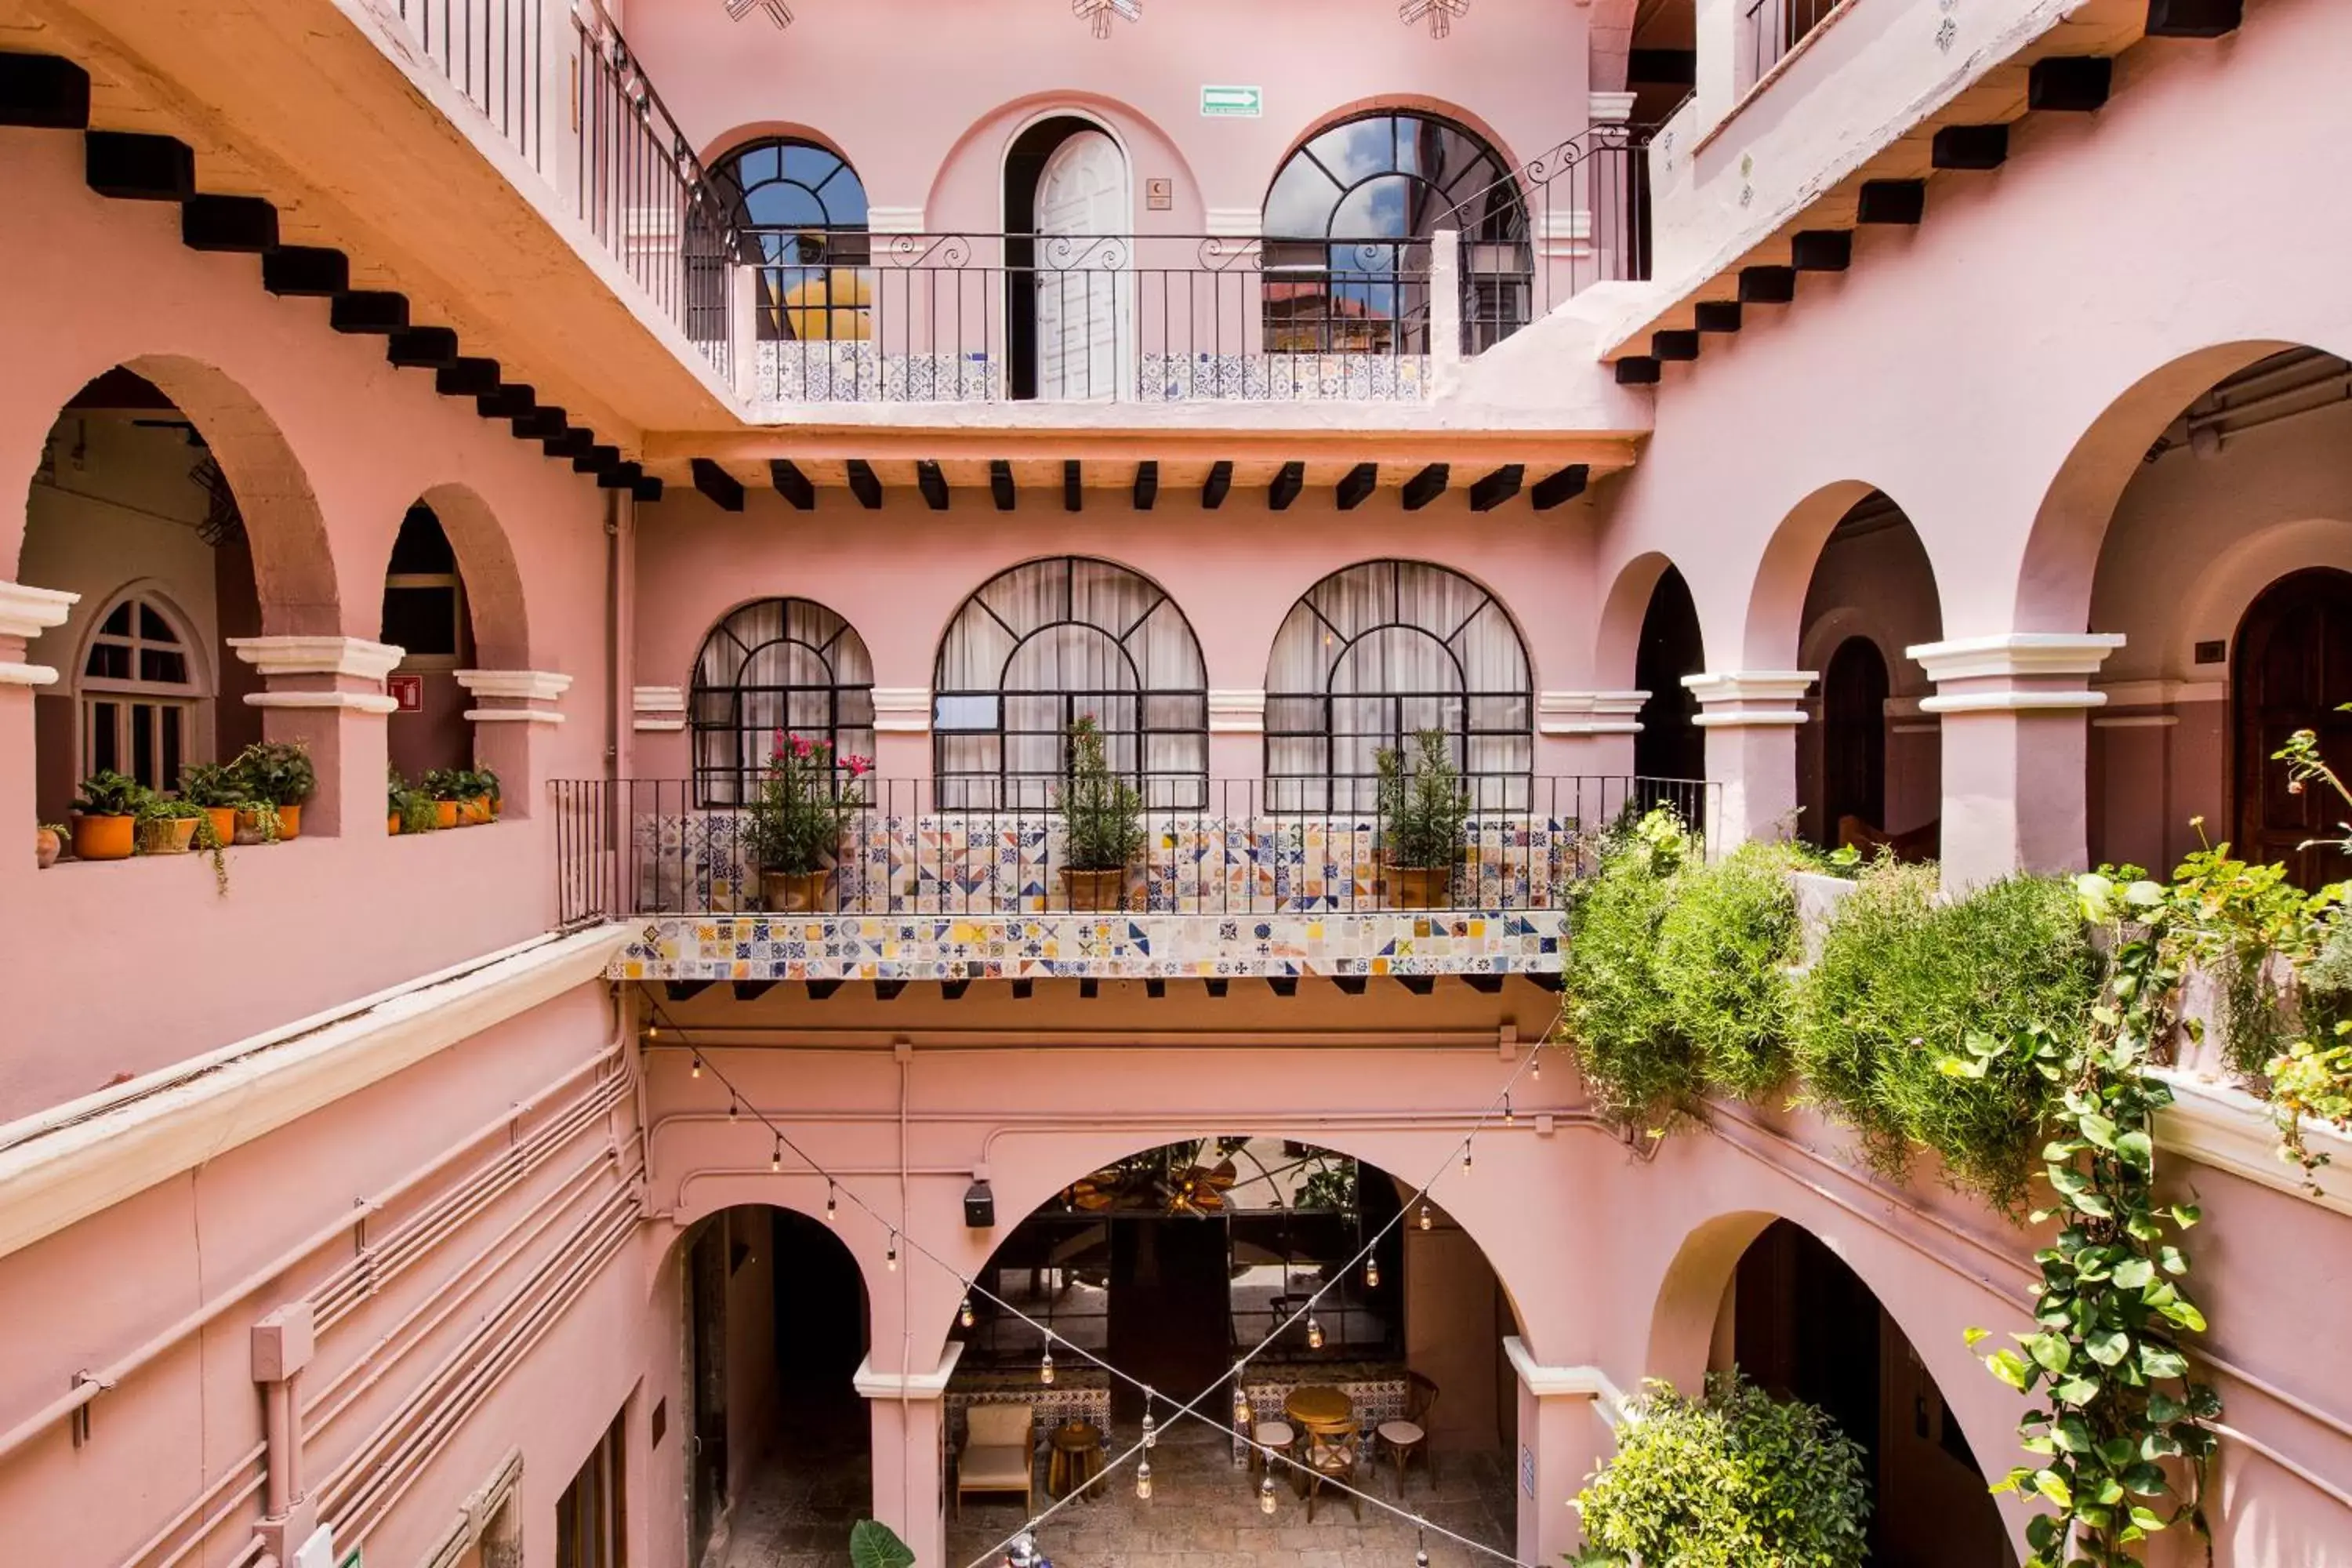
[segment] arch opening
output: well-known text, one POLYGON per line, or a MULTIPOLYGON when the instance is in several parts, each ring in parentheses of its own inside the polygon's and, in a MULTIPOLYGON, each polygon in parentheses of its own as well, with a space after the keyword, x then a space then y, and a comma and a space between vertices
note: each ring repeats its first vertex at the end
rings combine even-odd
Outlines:
POLYGON ((473 667, 477 658, 471 605, 456 551, 434 508, 420 501, 406 511, 387 561, 378 639, 404 650, 394 675, 414 678, 414 705, 405 697, 388 721, 387 747, 391 766, 405 779, 422 779, 429 771, 468 768, 473 759, 471 723, 463 717, 470 700, 455 672, 473 667))
POLYGON ((1634 773, 1641 779, 1668 781, 1698 780, 1706 777, 1705 734, 1696 724, 1698 700, 1683 681, 1706 668, 1700 626, 1693 596, 1680 571, 1670 564, 1654 579, 1641 622, 1634 652, 1633 687, 1647 693, 1639 714, 1640 731, 1634 741, 1634 773))

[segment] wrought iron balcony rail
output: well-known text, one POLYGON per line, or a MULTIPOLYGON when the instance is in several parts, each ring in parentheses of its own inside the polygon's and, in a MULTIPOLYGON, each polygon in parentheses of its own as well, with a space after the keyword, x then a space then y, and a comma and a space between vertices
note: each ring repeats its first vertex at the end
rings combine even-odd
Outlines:
POLYGON ((1750 86, 1761 80, 1779 61, 1815 29, 1841 0, 1748 0, 1742 20, 1749 48, 1749 69, 1745 85, 1750 86))
POLYGON ((740 244, 751 255, 755 395, 787 403, 1275 400, 1422 398, 1428 384, 1432 275, 1429 242, 1381 239, 1298 242, 1197 235, 1038 236, 1016 234, 901 233, 810 227, 745 229, 740 244))
POLYGON ((1519 166, 1515 172, 1457 204, 1435 226, 1459 233, 1462 344, 1465 356, 1482 353, 1594 283, 1646 279, 1650 275, 1651 214, 1648 189, 1648 127, 1596 123, 1519 166))
MULTIPOLYGON (((1386 850, 1391 826, 1380 812, 1274 810, 1259 780, 1210 781, 1207 808, 1143 812, 1145 849, 1129 866, 1119 907, 1130 912, 1214 916, 1372 912, 1413 907, 1386 850)), ((932 781, 864 779, 814 914, 888 917, 1022 915, 1066 910, 1062 816, 1051 808, 974 809, 941 805, 932 781)), ((690 780, 557 781, 552 787, 560 883, 559 915, 563 927, 641 916, 759 911, 766 906, 745 835, 750 814, 733 807, 702 807, 690 780)), ((1664 805, 1702 826, 1717 817, 1719 784, 1618 775, 1520 776, 1470 778, 1463 847, 1433 906, 1457 914, 1559 910, 1575 882, 1595 870, 1601 835, 1631 814, 1664 805)))

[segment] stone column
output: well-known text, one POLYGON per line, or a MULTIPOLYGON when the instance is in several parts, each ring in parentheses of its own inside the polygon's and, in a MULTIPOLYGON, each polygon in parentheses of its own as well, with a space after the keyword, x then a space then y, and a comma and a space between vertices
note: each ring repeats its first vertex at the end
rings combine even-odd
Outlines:
POLYGON ((1709 847, 1721 852, 1752 839, 1790 837, 1796 828, 1796 728, 1808 719, 1801 700, 1817 678, 1816 672, 1782 670, 1705 673, 1683 678, 1702 706, 1694 722, 1706 732, 1706 777, 1718 798, 1710 803, 1709 847))
POLYGON ((948 1344, 934 1371, 908 1375, 877 1369, 870 1353, 856 1371, 852 1386, 869 1402, 872 1435, 873 1517, 890 1526, 913 1551, 918 1565, 945 1563, 945 1447, 948 1437, 943 1394, 963 1346, 958 1341, 948 1344))
POLYGON ((1512 1461, 1517 1519, 1516 1555, 1522 1563, 1559 1563, 1581 1544, 1580 1520, 1571 1503, 1591 1472, 1615 1449, 1614 1426, 1622 1413, 1622 1394, 1598 1367, 1540 1365, 1519 1336, 1507 1336, 1503 1342, 1506 1355, 1517 1377, 1517 1428, 1520 1447, 1512 1461))
POLYGON ((35 869, 31 828, 37 824, 36 692, 59 679, 53 667, 26 662, 27 645, 47 630, 65 623, 79 595, 0 581, 0 821, 19 836, 16 847, 0 859, 0 887, 35 869))
POLYGON ((388 761, 386 718, 397 702, 383 691, 384 679, 404 655, 399 647, 347 637, 299 635, 227 639, 231 649, 263 676, 266 689, 247 695, 246 703, 264 710, 264 735, 268 740, 307 743, 318 775, 318 791, 303 811, 301 828, 305 836, 338 836, 348 826, 372 832, 384 818, 384 780, 388 761))
POLYGON ((2106 702, 2105 694, 2089 689, 2088 679, 2125 639, 2122 635, 2011 632, 1913 646, 1905 650, 1937 684, 1937 693, 1920 702, 1922 711, 1939 715, 1942 730, 1941 859, 1947 889, 1972 887, 2020 869, 2061 873, 2083 868, 2087 858, 2087 711, 2106 702))
POLYGON ((502 811, 509 816, 528 819, 544 793, 551 775, 549 752, 555 728, 565 721, 556 704, 573 681, 570 675, 545 671, 467 669, 456 671, 456 679, 476 702, 463 716, 476 726, 474 751, 477 764, 495 771, 499 777, 502 811))

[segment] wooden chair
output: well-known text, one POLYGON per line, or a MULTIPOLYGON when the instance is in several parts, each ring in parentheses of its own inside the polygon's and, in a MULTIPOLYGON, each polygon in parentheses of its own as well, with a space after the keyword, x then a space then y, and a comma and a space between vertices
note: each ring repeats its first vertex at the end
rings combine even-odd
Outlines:
POLYGON ((1347 1486, 1355 1520, 1361 1521, 1361 1494, 1355 1489, 1360 1446, 1360 1427, 1352 1421, 1341 1426, 1308 1432, 1307 1464, 1307 1521, 1313 1523, 1316 1498, 1326 1481, 1347 1486))
POLYGON ((1034 1409, 1026 1403, 976 1404, 967 1408, 965 1440, 957 1458, 956 1516, 961 1519, 963 1497, 968 1493, 1022 1492, 1028 1513, 1034 1515, 1034 1409))
POLYGON ((1403 1419, 1381 1423, 1376 1429, 1376 1436, 1393 1460, 1398 1498, 1403 1495, 1407 1465, 1415 1454, 1420 1455, 1434 1490, 1433 1454, 1428 1439, 1428 1416, 1440 1390, 1433 1381, 1418 1372, 1408 1372, 1409 1384, 1403 1419))
MULTIPOLYGON (((1288 1458, 1296 1458, 1297 1433, 1288 1423, 1281 1421, 1262 1421, 1254 1424, 1251 1434, 1255 1446, 1249 1449, 1247 1473, 1253 1476, 1270 1468, 1278 1462, 1268 1458, 1268 1450, 1288 1458)), ((1282 1467, 1286 1479, 1297 1474, 1289 1465, 1282 1467)))

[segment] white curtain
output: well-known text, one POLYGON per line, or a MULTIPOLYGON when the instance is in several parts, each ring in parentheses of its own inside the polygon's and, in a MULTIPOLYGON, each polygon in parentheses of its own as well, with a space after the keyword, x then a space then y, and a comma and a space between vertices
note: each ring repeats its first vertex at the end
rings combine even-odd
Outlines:
POLYGON ((874 753, 872 666, 866 647, 843 618, 819 604, 801 599, 764 599, 732 611, 706 638, 694 671, 692 706, 694 755, 701 801, 711 805, 740 803, 768 756, 776 730, 833 742, 837 755, 874 753))

